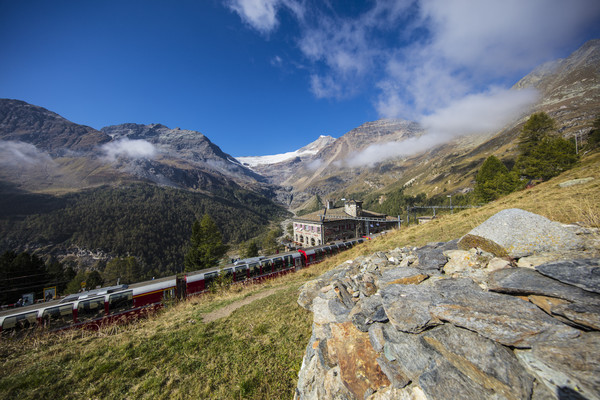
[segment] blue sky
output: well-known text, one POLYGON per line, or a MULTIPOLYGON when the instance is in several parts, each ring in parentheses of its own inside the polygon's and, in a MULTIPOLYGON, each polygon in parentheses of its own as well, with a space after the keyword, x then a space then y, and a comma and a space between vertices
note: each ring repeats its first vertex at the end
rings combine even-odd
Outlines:
POLYGON ((570 54, 589 39, 600 38, 600 3, 596 0, 510 0, 496 1, 438 0, 360 1, 324 0, 162 0, 74 1, 0 0, 0 97, 20 99, 58 113, 71 121, 96 128, 125 122, 154 123, 200 131, 232 156, 266 155, 295 150, 325 133, 337 137, 365 122, 384 117, 414 119, 442 138, 494 127, 488 115, 506 112, 493 122, 500 123, 532 102, 536 94, 506 92, 516 81, 540 63, 570 54), (480 125, 475 119, 485 116, 480 125))

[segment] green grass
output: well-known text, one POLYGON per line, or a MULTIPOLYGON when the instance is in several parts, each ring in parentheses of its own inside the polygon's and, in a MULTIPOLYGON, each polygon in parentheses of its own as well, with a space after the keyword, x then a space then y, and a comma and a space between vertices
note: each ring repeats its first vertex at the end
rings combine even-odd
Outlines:
POLYGON ((204 325, 197 310, 207 305, 207 299, 194 299, 175 306, 166 312, 137 324, 96 333, 72 332, 52 337, 31 338, 21 341, 3 341, 0 380, 0 391, 8 398, 96 398, 111 399, 134 398, 169 399, 186 398, 254 399, 292 397, 304 350, 310 334, 311 320, 308 312, 299 308, 296 303, 299 282, 288 279, 276 293, 233 312, 232 316, 204 325))
POLYGON ((298 289, 302 284, 349 259, 409 245, 415 246, 434 241, 445 241, 458 238, 502 209, 519 207, 565 223, 579 222, 588 226, 600 226, 600 153, 583 160, 579 166, 563 175, 532 189, 515 193, 478 209, 471 209, 444 216, 425 225, 405 228, 366 243, 302 271, 269 281, 262 285, 237 286, 226 292, 188 300, 146 320, 125 326, 110 326, 98 332, 73 331, 62 334, 28 338, 20 341, 0 340, 0 392, 4 398, 33 399, 47 398, 92 399, 292 399, 303 355, 311 332, 312 314, 297 305, 298 289), (267 289, 276 289, 275 293, 236 310, 229 316, 207 324, 202 323, 202 315, 267 289), (566 180, 591 176, 596 179, 586 184, 562 189, 556 185, 566 180))

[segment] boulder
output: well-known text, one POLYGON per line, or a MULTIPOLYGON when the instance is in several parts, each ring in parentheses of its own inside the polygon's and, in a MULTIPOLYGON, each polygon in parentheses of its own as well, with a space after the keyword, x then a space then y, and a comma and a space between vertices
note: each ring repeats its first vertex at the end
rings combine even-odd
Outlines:
POLYGON ((536 214, 518 209, 507 209, 499 212, 461 238, 457 244, 460 249, 467 250, 474 247, 482 249, 499 257, 519 258, 542 252, 558 252, 583 249, 582 240, 570 229, 558 223, 536 214))

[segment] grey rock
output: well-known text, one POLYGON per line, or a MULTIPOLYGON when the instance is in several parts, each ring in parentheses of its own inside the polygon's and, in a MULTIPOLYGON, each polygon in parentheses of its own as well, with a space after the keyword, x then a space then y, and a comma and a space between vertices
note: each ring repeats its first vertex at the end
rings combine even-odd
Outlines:
POLYGON ((418 262, 417 268, 424 270, 439 270, 447 263, 447 258, 444 254, 445 251, 458 249, 456 240, 444 243, 431 243, 417 250, 418 262))
POLYGON ((355 306, 350 313, 349 317, 353 323, 360 331, 365 332, 369 331, 369 326, 375 322, 387 322, 388 318, 383 307, 381 296, 375 295, 364 299, 355 306))
MULTIPOLYGON (((515 295, 530 295, 530 294, 554 297, 576 302, 590 302, 600 304, 600 295, 583 290, 578 287, 567 284, 548 277, 528 268, 509 268, 496 271, 490 274, 487 282, 489 290, 497 292, 507 293, 515 295)), ((600 273, 600 266, 597 271, 600 273)))
POLYGON ((403 332, 418 333, 429 327, 437 325, 442 322, 432 316, 429 309, 432 304, 437 300, 442 298, 439 291, 429 286, 417 285, 409 285, 391 284, 380 289, 384 309, 392 325, 403 332))
POLYGON ((383 331, 383 324, 377 323, 373 323, 375 324, 370 325, 368 330, 370 342, 374 350, 378 353, 383 352, 385 342, 386 342, 383 331))
POLYGON ((391 382, 393 387, 398 389, 404 387, 410 383, 411 381, 401 370, 396 363, 391 362, 385 357, 378 357, 377 360, 378 364, 383 372, 391 382))
POLYGON ((498 271, 491 274, 488 281, 488 286, 490 290, 518 295, 535 295, 529 299, 549 314, 563 317, 562 321, 583 328, 600 330, 600 295, 561 282, 545 276, 533 270, 521 268, 513 268, 498 271), (544 299, 536 296, 545 296, 550 298, 544 299), (555 299, 563 299, 568 301, 561 302, 555 299))
POLYGON ((381 276, 379 280, 380 285, 394 282, 395 283, 400 283, 394 281, 399 281, 410 282, 410 279, 422 276, 422 279, 425 279, 430 276, 427 272, 417 268, 409 267, 403 268, 396 268, 384 271, 381 276))
MULTIPOLYGON (((536 306, 524 300, 510 296, 481 290, 478 286, 468 279, 448 279, 436 282, 437 290, 444 294, 444 299, 438 300, 429 308, 432 318, 450 322, 456 326, 462 327, 478 333, 488 338, 508 346, 523 348, 531 347, 535 342, 551 338, 560 339, 569 339, 579 336, 579 331, 568 326, 549 316, 536 306)), ((391 313, 387 313, 392 321, 391 313)))
POLYGON ((504 397, 492 396, 492 392, 487 390, 483 387, 473 383, 468 377, 451 365, 451 363, 445 360, 441 360, 440 362, 434 365, 419 377, 418 382, 420 386, 426 395, 428 400, 444 400, 448 399, 477 400, 495 398, 506 398, 504 397))
POLYGON ((541 265, 535 268, 540 273, 568 284, 576 286, 588 291, 600 294, 600 259, 583 259, 581 260, 559 261, 541 265))
POLYGON ((440 358, 439 354, 433 350, 422 341, 418 335, 400 332, 391 327, 387 324, 383 329, 384 335, 387 339, 385 343, 383 352, 386 359, 391 362, 395 363, 397 369, 411 380, 416 381, 421 374, 428 369, 430 365, 440 358))
MULTIPOLYGON (((515 399, 528 398, 532 392, 533 384, 533 379, 519 363, 513 352, 495 342, 470 331, 446 324, 430 330, 421 335, 425 343, 437 352, 455 368, 464 374, 471 381, 468 386, 476 386, 484 388, 500 398, 515 399)), ((447 398, 453 397, 449 391, 447 398)))
POLYGON ((329 299, 320 297, 316 297, 313 301, 312 312, 313 310, 313 320, 315 323, 324 324, 332 322, 345 322, 351 309, 342 304, 337 298, 333 299, 329 299))
POLYGON ((507 257, 518 258, 541 252, 556 252, 583 249, 582 240, 571 230, 558 223, 536 214, 518 209, 507 209, 499 212, 461 238, 458 243, 458 247, 465 250, 475 247, 482 249, 500 257, 507 257))
POLYGON ((532 373, 561 398, 567 398, 568 394, 577 395, 581 398, 599 400, 600 396, 600 360, 598 356, 600 352, 600 332, 590 332, 582 333, 580 337, 567 341, 552 341, 536 343, 530 351, 517 351, 516 354, 519 359, 532 373))
POLYGON ((588 178, 584 178, 569 180, 558 184, 559 187, 564 188, 568 187, 587 183, 595 179, 592 177, 586 177, 588 178))
POLYGON ((354 302, 352 296, 348 292, 345 285, 339 280, 335 280, 332 285, 337 296, 339 300, 346 308, 351 309, 354 307, 354 302))

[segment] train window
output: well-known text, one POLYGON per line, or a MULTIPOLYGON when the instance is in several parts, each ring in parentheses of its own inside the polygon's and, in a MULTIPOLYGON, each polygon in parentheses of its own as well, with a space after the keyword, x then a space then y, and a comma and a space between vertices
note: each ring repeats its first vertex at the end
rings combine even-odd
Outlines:
POLYGON ((293 260, 291 255, 288 255, 284 256, 284 268, 289 268, 289 267, 293 266, 293 260))
POLYGON ((267 274, 273 272, 271 260, 266 260, 261 262, 263 274, 267 274))
POLYGON ((127 291, 129 292, 111 294, 109 298, 109 313, 116 313, 128 310, 133 308, 133 298, 132 291, 127 291))
POLYGON ((282 258, 278 257, 278 258, 273 259, 274 266, 274 270, 277 271, 281 270, 283 267, 283 262, 282 258))
POLYGON ((247 269, 245 265, 244 266, 240 266, 235 268, 235 280, 239 282, 239 281, 243 281, 247 279, 247 269))
POLYGON ((175 298, 175 288, 168 288, 163 291, 163 300, 171 300, 175 298))
POLYGON ((42 315, 43 323, 45 328, 50 329, 55 329, 67 326, 73 323, 73 313, 72 304, 65 304, 62 305, 45 309, 42 315))
POLYGON ((222 270, 223 277, 225 280, 228 279, 233 278, 233 269, 231 268, 227 269, 222 270))
POLYGON ((2 327, 2 333, 4 334, 13 331, 17 332, 26 329, 31 329, 36 327, 37 323, 37 311, 33 311, 27 313, 6 317, 3 322, 2 327))
POLYGON ((209 288, 212 283, 216 280, 218 276, 218 272, 212 272, 210 273, 205 273, 204 276, 205 288, 209 288))
POLYGON ((98 318, 102 317, 104 314, 104 298, 98 298, 78 302, 78 321, 81 322, 89 321, 98 318))
POLYGON ((258 263, 254 263, 249 265, 250 272, 250 276, 251 278, 256 277, 260 275, 260 268, 258 263))

